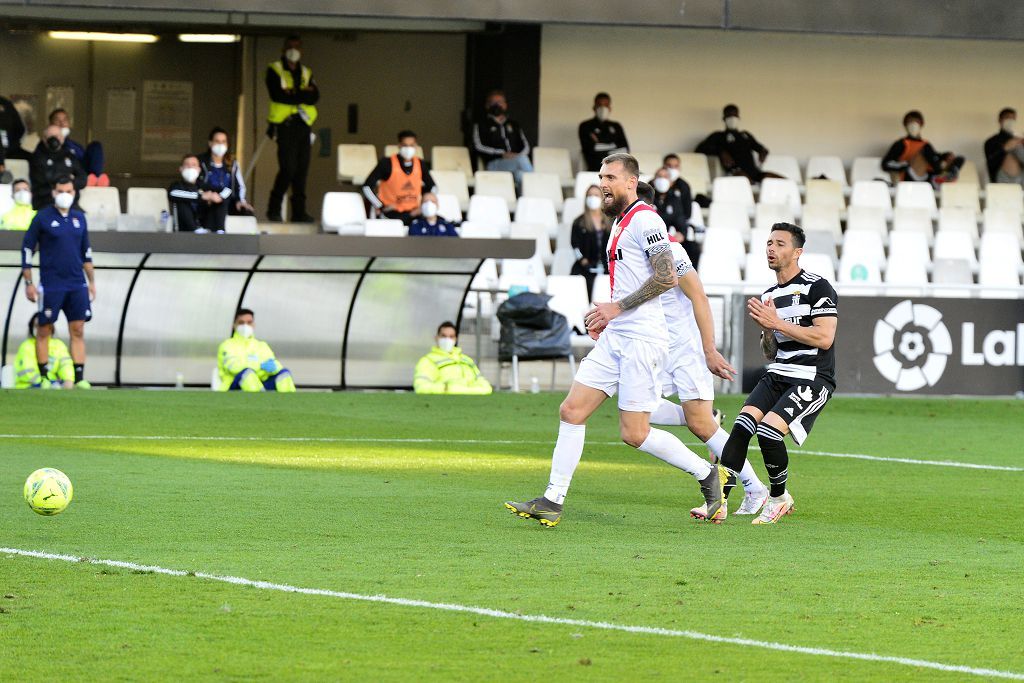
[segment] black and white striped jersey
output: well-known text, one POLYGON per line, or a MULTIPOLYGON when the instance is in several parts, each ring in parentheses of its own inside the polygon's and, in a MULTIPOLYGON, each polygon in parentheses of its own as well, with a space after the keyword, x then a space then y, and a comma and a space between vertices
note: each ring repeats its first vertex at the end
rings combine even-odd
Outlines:
MULTIPOLYGON (((823 277, 801 270, 795 277, 786 283, 769 288, 762 296, 762 301, 773 299, 778 315, 785 320, 803 327, 812 327, 815 317, 838 317, 838 297, 832 285, 823 277)), ((834 347, 824 350, 796 341, 775 330, 774 334, 778 345, 776 360, 768 365, 768 372, 794 379, 822 381, 836 389, 834 347)))

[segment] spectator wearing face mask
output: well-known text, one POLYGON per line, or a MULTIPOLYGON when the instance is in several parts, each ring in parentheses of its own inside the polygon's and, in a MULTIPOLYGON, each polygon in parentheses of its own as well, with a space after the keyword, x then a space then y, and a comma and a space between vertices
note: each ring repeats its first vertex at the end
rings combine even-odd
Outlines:
POLYGON ((416 394, 469 394, 482 395, 491 394, 493 389, 490 383, 483 377, 474 361, 457 346, 457 332, 453 322, 445 321, 438 328, 434 347, 416 363, 414 375, 414 389, 416 394))
POLYGON ((571 270, 572 275, 581 275, 586 279, 588 295, 592 296, 594 282, 597 275, 607 273, 607 246, 612 220, 603 213, 603 195, 598 185, 591 185, 586 191, 583 213, 575 219, 571 227, 570 240, 576 259, 571 270))
POLYGON ((954 181, 957 177, 960 168, 964 162, 964 158, 951 152, 937 153, 929 141, 922 138, 921 133, 924 123, 922 112, 913 110, 906 113, 903 119, 906 135, 893 143, 881 162, 882 168, 890 173, 895 181, 916 181, 929 182, 936 186, 941 183, 954 181))
POLYGON ((694 265, 698 262, 701 250, 695 230, 690 224, 692 212, 692 202, 688 185, 672 183, 670 169, 664 167, 657 170, 651 184, 654 191, 652 204, 665 223, 671 238, 681 243, 694 265))
POLYGON ((424 191, 435 192, 436 188, 429 171, 429 164, 417 156, 417 137, 411 129, 398 132, 399 149, 397 154, 382 158, 363 184, 363 194, 370 203, 378 216, 402 220, 405 225, 410 225, 414 219, 420 215, 424 191))
POLYGON ((13 199, 15 203, 13 207, 0 217, 0 229, 7 230, 26 231, 37 212, 32 206, 32 195, 28 181, 24 179, 16 179, 12 186, 13 199))
POLYGON ((70 389, 74 387, 74 364, 67 347, 63 341, 51 335, 48 340, 48 355, 50 370, 46 377, 40 374, 37 356, 37 327, 39 312, 31 316, 28 325, 29 335, 19 347, 14 361, 15 381, 15 389, 70 389))
POLYGON ((578 134, 584 161, 588 171, 599 171, 603 158, 614 153, 629 153, 629 147, 625 132, 620 123, 609 120, 611 109, 611 99, 608 93, 602 92, 595 95, 593 108, 594 117, 583 122, 579 125, 578 134))
POLYGON ((768 150, 748 131, 740 129, 740 119, 738 107, 732 103, 723 107, 723 121, 725 129, 711 134, 696 147, 695 152, 718 158, 727 174, 745 176, 753 183, 757 183, 766 177, 780 177, 775 174, 762 171, 760 165, 768 155, 768 150))
POLYGON ((432 192, 428 192, 423 195, 420 216, 412 221, 408 232, 409 236, 426 236, 459 237, 458 233, 454 225, 446 219, 438 215, 438 203, 436 195, 432 192))
POLYGON ((99 141, 93 141, 84 147, 79 143, 71 139, 70 117, 66 110, 61 107, 52 111, 49 116, 49 123, 60 127, 63 140, 63 146, 73 153, 78 160, 87 176, 86 185, 105 187, 110 185, 109 178, 104 171, 105 161, 103 146, 99 141))
POLYGON ((492 90, 485 99, 486 118, 481 122, 474 123, 472 134, 474 151, 483 160, 488 171, 507 171, 513 174, 517 188, 521 186, 522 173, 534 171, 529 156, 531 149, 530 144, 519 123, 508 118, 508 106, 505 94, 502 90, 492 90))
POLYGON ((51 124, 45 130, 40 144, 33 153, 30 162, 30 177, 33 195, 33 207, 39 209, 53 204, 54 198, 53 191, 56 179, 66 177, 71 180, 77 198, 77 192, 86 186, 87 177, 78 160, 72 152, 63 146, 64 139, 60 127, 51 124))
MULTIPOLYGON (((220 204, 210 206, 218 214, 222 211, 229 215, 254 215, 253 207, 246 201, 246 188, 240 167, 236 159, 229 152, 229 140, 227 131, 219 127, 214 127, 208 137, 208 150, 198 156, 200 173, 197 184, 206 190, 218 193, 224 201, 220 204)), ((223 227, 223 217, 219 217, 219 226, 223 227)), ((203 225, 209 229, 214 229, 203 220, 203 225)))
POLYGON ((25 131, 25 127, 20 115, 12 102, 8 98, 0 97, 0 174, 7 173, 4 163, 6 159, 26 159, 30 157, 21 147, 22 141, 25 131))
POLYGON ((276 358, 271 348, 266 342, 255 338, 254 315, 252 310, 240 307, 235 314, 232 336, 220 344, 217 355, 219 372, 219 391, 240 390, 244 392, 254 392, 275 391, 279 393, 294 393, 296 389, 291 373, 276 358))
POLYGON ((175 229, 180 232, 195 232, 204 233, 209 231, 204 228, 201 218, 201 208, 203 192, 197 183, 201 172, 198 157, 191 154, 183 157, 179 171, 181 178, 173 183, 168 190, 168 196, 171 207, 172 218, 175 229))
POLYGON ((1005 108, 999 112, 998 119, 1001 131, 984 141, 984 149, 990 181, 1000 183, 1015 183, 1024 185, 1024 139, 1015 132, 1015 127, 1017 114, 1013 108, 1005 108))

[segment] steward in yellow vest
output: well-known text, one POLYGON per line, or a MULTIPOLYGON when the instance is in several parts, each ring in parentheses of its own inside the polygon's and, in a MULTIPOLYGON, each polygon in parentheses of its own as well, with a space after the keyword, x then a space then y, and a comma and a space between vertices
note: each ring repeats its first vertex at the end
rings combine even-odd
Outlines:
POLYGON ((74 387, 74 365, 67 347, 64 342, 51 335, 48 342, 49 372, 45 378, 40 374, 36 348, 36 326, 39 313, 33 315, 29 322, 29 336, 19 347, 14 362, 15 388, 20 389, 32 388, 41 389, 64 388, 69 389, 74 387))
POLYGON ((219 391, 240 390, 246 392, 276 391, 284 394, 297 391, 290 372, 282 366, 267 343, 254 337, 254 315, 250 309, 238 309, 235 318, 233 335, 219 345, 218 351, 219 391))
POLYGON ((15 205, 0 217, 0 229, 7 230, 27 231, 30 224, 36 213, 32 206, 32 195, 27 180, 18 180, 11 186, 15 205))
POLYGON ((444 322, 439 328, 435 346, 417 362, 414 380, 414 389, 417 394, 471 394, 482 395, 491 394, 493 390, 490 384, 481 374, 473 360, 464 354, 456 345, 457 340, 455 326, 450 322, 444 322))

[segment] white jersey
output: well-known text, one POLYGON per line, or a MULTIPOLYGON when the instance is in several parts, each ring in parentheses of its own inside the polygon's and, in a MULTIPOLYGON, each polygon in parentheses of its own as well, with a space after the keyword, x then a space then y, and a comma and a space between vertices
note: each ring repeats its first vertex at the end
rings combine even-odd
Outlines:
MULTIPOLYGON (((613 301, 619 301, 636 291, 654 275, 648 258, 670 248, 665 224, 654 208, 638 200, 614 221, 608 243, 608 259, 613 301)), ((656 297, 631 310, 624 311, 610 322, 606 329, 623 336, 641 339, 666 345, 669 339, 660 296, 656 297)))
MULTIPOLYGON (((693 311, 692 302, 678 285, 660 296, 669 335, 669 346, 672 351, 679 349, 686 353, 700 353, 703 358, 703 347, 699 329, 693 311)), ((694 268, 688 255, 679 243, 673 242, 671 248, 677 276, 681 279, 694 268)))

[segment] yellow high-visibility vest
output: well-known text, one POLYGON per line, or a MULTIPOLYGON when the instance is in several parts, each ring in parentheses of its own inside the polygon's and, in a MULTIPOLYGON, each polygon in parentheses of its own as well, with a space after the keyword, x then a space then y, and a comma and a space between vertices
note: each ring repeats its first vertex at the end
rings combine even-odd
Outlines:
MULTIPOLYGON (((296 105, 280 103, 271 100, 269 105, 268 122, 278 124, 283 122, 292 115, 299 114, 301 110, 305 114, 304 118, 307 125, 312 126, 317 117, 317 108, 313 105, 302 104, 296 105)), ((273 62, 268 66, 280 77, 282 88, 287 90, 295 88, 292 73, 285 69, 280 59, 273 62)), ((311 81, 312 77, 311 70, 303 65, 301 69, 301 88, 307 87, 311 81)))

